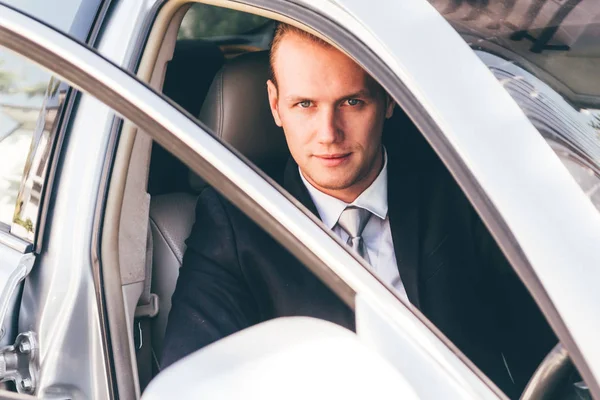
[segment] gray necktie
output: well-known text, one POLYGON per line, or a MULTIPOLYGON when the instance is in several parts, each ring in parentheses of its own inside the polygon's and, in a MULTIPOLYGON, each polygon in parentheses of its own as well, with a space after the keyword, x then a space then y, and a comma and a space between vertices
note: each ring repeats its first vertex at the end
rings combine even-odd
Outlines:
POLYGON ((337 223, 349 236, 347 242, 348 245, 352 247, 355 251, 369 263, 370 262, 366 247, 363 240, 362 235, 363 230, 372 214, 371 212, 365 209, 352 206, 348 206, 341 214, 337 223))

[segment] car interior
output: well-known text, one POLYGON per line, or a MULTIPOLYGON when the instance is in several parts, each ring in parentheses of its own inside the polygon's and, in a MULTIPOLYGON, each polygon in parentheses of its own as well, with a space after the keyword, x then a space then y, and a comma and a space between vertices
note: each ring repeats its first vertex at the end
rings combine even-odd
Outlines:
MULTIPOLYGON (((281 170, 284 166, 289 154, 281 128, 275 125, 268 106, 267 93, 264 89, 265 83, 268 78, 268 53, 263 50, 240 55, 224 64, 214 76, 213 82, 205 96, 205 100, 198 114, 201 121, 224 141, 231 144, 252 162, 266 172, 281 170), (256 136, 249 140, 246 133, 247 123, 256 128, 256 136)), ((149 184, 162 190, 157 194, 150 193, 152 197, 150 204, 150 221, 154 243, 152 293, 158 294, 160 313, 153 327, 153 343, 158 352, 161 348, 161 341, 166 325, 166 315, 170 307, 170 298, 174 290, 177 274, 185 247, 184 240, 189 234, 194 221, 195 199, 206 185, 198 176, 187 171, 186 167, 155 144, 153 148, 149 184), (187 178, 175 191, 165 192, 159 182, 153 181, 153 166, 162 174, 165 163, 172 163, 173 167, 168 172, 178 171, 187 178)), ((173 70, 168 69, 166 77, 166 83, 173 70)))
MULTIPOLYGON (((184 164, 132 125, 124 123, 116 153, 103 228, 102 255, 107 300, 106 304, 113 341, 119 335, 127 340, 125 348, 131 350, 112 355, 117 373, 140 382, 140 392, 159 371, 159 360, 173 294, 186 246, 185 242, 194 222, 196 198, 207 184, 184 164), (128 332, 117 332, 111 317, 122 322, 128 332), (126 315, 120 315, 117 310, 120 304, 126 315), (137 370, 132 370, 127 365, 137 365, 137 370)), ((265 82, 268 78, 268 49, 277 20, 287 20, 268 11, 239 6, 237 10, 220 8, 217 0, 210 3, 215 5, 174 1, 164 5, 153 25, 138 71, 138 77, 160 91, 212 133, 276 181, 289 155, 283 132, 274 122, 269 108, 265 82), (248 126, 252 127, 253 136, 248 136, 248 126)), ((403 113, 396 111, 394 124, 413 124, 403 113)))
MULTIPOLYGON (((281 170, 289 155, 282 131, 273 121, 269 108, 265 83, 268 78, 268 50, 276 22, 270 19, 238 11, 202 4, 186 5, 176 11, 171 21, 165 21, 166 34, 160 48, 156 48, 158 56, 154 65, 140 65, 141 76, 147 67, 150 84, 166 96, 267 174, 281 170), (185 34, 187 24, 200 24, 196 19, 211 13, 218 17, 202 36, 185 34), (247 126, 253 126, 257 136, 247 137, 247 126), (238 21, 223 28, 223 20, 238 21)), ((125 124, 123 137, 132 139, 130 154, 125 155, 128 173, 122 189, 120 220, 117 237, 121 280, 125 309, 130 312, 127 316, 129 341, 137 351, 129 356, 137 360, 140 385, 142 389, 158 371, 159 359, 173 293, 185 249, 185 240, 193 227, 196 198, 207 183, 190 171, 187 166, 156 143, 152 143, 142 132, 129 136, 136 129, 125 124), (139 343, 152 343, 145 346, 139 343)), ((116 164, 123 146, 118 147, 116 164)), ((111 213, 107 212, 106 221, 110 220, 111 213)))

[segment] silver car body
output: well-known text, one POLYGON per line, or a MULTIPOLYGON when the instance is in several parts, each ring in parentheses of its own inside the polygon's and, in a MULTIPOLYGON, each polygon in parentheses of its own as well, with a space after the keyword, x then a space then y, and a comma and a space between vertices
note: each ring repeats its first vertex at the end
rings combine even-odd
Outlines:
MULTIPOLYGON (((335 240, 244 163, 184 115, 134 79, 75 42, 5 8, 0 14, 0 43, 32 59, 91 95, 82 95, 62 146, 63 152, 54 182, 52 209, 48 209, 42 250, 33 269, 25 281, 18 332, 33 331, 38 334, 40 354, 39 394, 98 398, 139 396, 133 359, 129 375, 113 375, 112 352, 132 353, 126 326, 118 336, 108 327, 111 316, 105 316, 99 259, 100 234, 107 184, 118 130, 114 111, 92 96, 102 99, 180 157, 193 157, 193 168, 240 203, 256 208, 253 217, 283 235, 282 241, 312 265, 314 272, 340 277, 339 295, 355 298, 358 336, 389 360, 423 398, 494 398, 493 385, 472 372, 472 367, 454 354, 419 317, 417 312, 396 298, 335 240), (13 39, 19 35, 27 46, 17 47, 13 39)), ((354 47, 344 49, 378 77, 382 73, 374 58, 387 67, 382 83, 407 111, 452 172, 555 329, 594 394, 599 395, 600 349, 594 333, 600 331, 600 318, 595 310, 600 303, 600 292, 594 289, 600 278, 600 253, 594 250, 600 236, 600 216, 535 128, 473 51, 426 0, 410 0, 399 2, 348 0, 310 1, 243 1, 284 14, 305 8, 331 22, 371 49, 372 55, 366 58, 354 47)), ((125 70, 133 70, 151 24, 162 2, 153 0, 134 2, 116 1, 103 26, 97 52, 125 70)), ((13 251, 27 252, 22 241, 2 232, 0 243, 12 242, 13 251)))

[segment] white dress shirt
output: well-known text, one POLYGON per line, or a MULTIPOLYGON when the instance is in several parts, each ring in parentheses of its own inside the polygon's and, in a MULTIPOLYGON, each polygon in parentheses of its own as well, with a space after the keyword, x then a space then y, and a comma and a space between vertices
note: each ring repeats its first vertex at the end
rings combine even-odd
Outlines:
POLYGON ((364 208, 373 214, 368 221, 361 235, 369 257, 372 270, 379 278, 392 287, 407 300, 407 295, 398 271, 388 214, 387 191, 387 154, 384 150, 384 164, 380 173, 370 186, 366 189, 350 204, 322 192, 317 189, 309 183, 300 171, 301 178, 309 193, 324 224, 338 235, 344 243, 348 240, 348 235, 337 223, 341 214, 348 205, 364 208))

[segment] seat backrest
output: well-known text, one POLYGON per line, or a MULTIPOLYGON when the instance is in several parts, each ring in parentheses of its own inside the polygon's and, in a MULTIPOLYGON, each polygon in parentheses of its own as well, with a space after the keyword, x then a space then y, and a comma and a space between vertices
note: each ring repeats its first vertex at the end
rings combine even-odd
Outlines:
POLYGON ((206 101, 200 112, 200 120, 210 128, 217 137, 230 144, 255 164, 262 167, 288 159, 289 152, 282 129, 275 124, 269 105, 267 90, 267 81, 269 77, 269 54, 266 50, 242 55, 225 64, 216 75, 208 92, 206 101))
MULTIPOLYGON (((266 84, 268 77, 268 52, 255 52, 241 55, 227 62, 215 76, 208 92, 200 113, 200 120, 220 139, 230 144, 251 161, 268 172, 270 168, 281 170, 281 165, 287 161, 289 153, 283 132, 275 123, 269 108, 266 84)), ((185 239, 190 235, 195 214, 195 196, 186 192, 156 196, 151 199, 150 215, 153 238, 153 268, 152 291, 159 296, 159 315, 152 320, 152 343, 156 355, 160 355, 173 293, 185 250, 185 239)), ((190 172, 190 184, 197 194, 207 185, 199 178, 190 172)))
POLYGON ((152 262, 152 293, 158 294, 159 312, 153 319, 151 324, 152 336, 152 346, 156 355, 160 356, 168 315, 171 308, 171 296, 175 289, 179 268, 182 263, 185 250, 185 242, 191 231, 194 222, 196 195, 187 193, 175 193, 156 196, 152 198, 150 206, 150 227, 152 234, 153 249, 152 262))
MULTIPOLYGON (((266 82, 269 78, 269 51, 260 51, 241 55, 227 62, 216 75, 210 88, 198 118, 221 140, 231 145, 243 155, 269 175, 278 180, 277 173, 282 171, 290 155, 282 128, 275 124, 269 105, 266 82)), ((200 191, 206 184, 196 175, 190 174, 190 185, 194 191, 200 191)))
MULTIPOLYGON (((194 220, 196 196, 189 193, 188 167, 156 143, 153 143, 148 186, 148 191, 152 196, 150 206, 150 227, 152 235, 152 293, 158 294, 159 304, 159 313, 152 321, 152 349, 158 357, 162 349, 162 341, 171 304, 171 296, 174 291, 185 248, 185 241, 191 230, 194 220)), ((225 62, 224 54, 216 44, 199 39, 177 41, 172 60, 167 64, 163 89, 163 93, 193 115, 199 115, 201 107, 215 75, 225 62)))
MULTIPOLYGON (((177 40, 172 60, 167 64, 163 88, 163 93, 194 116, 198 116, 203 103, 215 75, 223 65, 225 61, 223 53, 216 44, 201 39, 177 40)), ((153 196, 161 194, 185 191, 189 191, 187 167, 158 144, 153 144, 148 185, 148 192, 153 196)))

